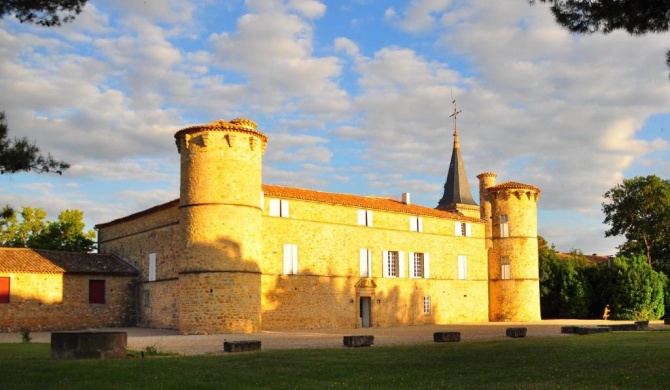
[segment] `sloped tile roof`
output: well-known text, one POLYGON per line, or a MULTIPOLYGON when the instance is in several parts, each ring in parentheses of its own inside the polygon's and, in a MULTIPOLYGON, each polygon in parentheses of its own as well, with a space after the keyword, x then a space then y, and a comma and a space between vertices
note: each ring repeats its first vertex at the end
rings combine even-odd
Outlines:
POLYGON ((138 274, 138 270, 116 256, 108 254, 57 251, 22 248, 0 248, 0 271, 7 272, 38 273, 65 273, 119 275, 134 276, 138 274))
POLYGON ((487 188, 490 191, 496 191, 508 189, 527 189, 536 191, 539 193, 541 192, 539 188, 531 185, 512 181, 506 181, 498 184, 492 187, 487 188))
MULTIPOLYGON (((416 215, 421 215, 452 219, 463 221, 472 221, 481 222, 478 218, 467 217, 456 213, 448 212, 414 204, 407 205, 398 200, 388 198, 326 192, 282 186, 263 184, 262 187, 265 196, 273 196, 283 198, 290 198, 339 205, 357 207, 368 209, 398 212, 416 215)), ((104 223, 95 225, 96 229, 107 227, 115 224, 132 220, 163 210, 179 206, 179 199, 170 201, 139 212, 104 223)))
POLYGON ((65 273, 64 269, 51 262, 32 249, 20 248, 0 248, 0 272, 43 273, 48 273, 52 274, 65 273))
POLYGON ((339 205, 358 207, 368 209, 390 211, 403 213, 461 220, 471 220, 479 222, 479 219, 463 216, 459 214, 443 211, 418 205, 411 204, 407 205, 398 200, 388 198, 324 192, 319 191, 263 184, 262 188, 265 196, 274 196, 284 198, 290 198, 339 205))

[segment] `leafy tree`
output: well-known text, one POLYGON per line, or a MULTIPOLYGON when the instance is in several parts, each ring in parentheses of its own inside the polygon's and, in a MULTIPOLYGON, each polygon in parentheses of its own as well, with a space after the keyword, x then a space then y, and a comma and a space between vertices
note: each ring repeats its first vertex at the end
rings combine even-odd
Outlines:
POLYGON ((567 258, 560 259, 553 247, 549 249, 545 239, 539 236, 538 249, 539 247, 541 311, 542 318, 588 318, 590 314, 590 309, 592 302, 592 290, 586 275, 583 271, 587 266, 584 256, 575 251, 567 258))
MULTIPOLYGON (((606 34, 618 30, 623 30, 634 35, 641 35, 651 33, 662 33, 670 30, 670 2, 665 0, 541 0, 541 2, 551 4, 550 9, 558 24, 573 33, 584 34, 601 33, 606 34)), ((670 50, 666 54, 666 63, 670 68, 670 50)), ((529 0, 532 5, 537 0, 529 0)))
POLYGON ((9 14, 13 14, 22 23, 27 22, 47 27, 54 26, 59 26, 63 23, 71 22, 81 11, 87 0, 3 0, 0 4, 0 19, 9 14))
POLYGON ((611 294, 611 318, 622 320, 644 320, 661 318, 665 313, 664 302, 665 289, 668 282, 667 277, 663 274, 653 270, 643 255, 630 257, 620 256, 615 259, 610 270, 609 287, 611 294))
POLYGON ((57 221, 50 222, 45 220, 47 214, 44 210, 37 208, 23 207, 20 221, 15 214, 7 219, 4 226, 0 226, 0 246, 9 247, 25 247, 37 249, 47 249, 67 251, 89 252, 95 249, 95 230, 84 231, 83 212, 79 210, 66 210, 60 213, 57 221))
POLYGON ((33 143, 29 141, 26 137, 19 139, 10 140, 7 135, 9 131, 5 113, 0 111, 0 174, 10 173, 14 173, 22 171, 31 171, 39 173, 52 172, 62 174, 62 171, 69 168, 69 164, 62 161, 55 161, 49 153, 45 157, 40 153, 40 149, 33 143))
POLYGON ((640 253, 644 253, 649 265, 668 274, 670 270, 670 181, 661 179, 654 175, 643 177, 636 177, 632 179, 625 179, 604 194, 605 202, 601 205, 606 217, 603 223, 611 225, 605 233, 606 237, 624 235, 627 241, 619 248, 621 254, 629 256, 640 253))

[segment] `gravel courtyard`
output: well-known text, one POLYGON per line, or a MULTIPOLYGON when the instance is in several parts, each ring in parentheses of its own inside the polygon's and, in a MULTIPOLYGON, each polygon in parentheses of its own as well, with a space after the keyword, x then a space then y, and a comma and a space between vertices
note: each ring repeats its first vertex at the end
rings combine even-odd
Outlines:
MULTIPOLYGON (((484 340, 504 339, 506 328, 519 326, 528 328, 527 337, 580 337, 580 336, 561 334, 561 327, 566 325, 589 326, 631 323, 631 321, 579 320, 545 320, 531 323, 507 323, 457 324, 355 329, 264 331, 258 333, 248 334, 180 335, 177 331, 161 329, 137 328, 115 328, 91 329, 91 331, 120 331, 128 333, 128 349, 143 350, 149 345, 164 353, 168 351, 186 355, 222 353, 224 341, 249 340, 261 340, 263 350, 274 349, 325 348, 339 348, 343 346, 343 335, 374 335, 374 346, 411 345, 433 343, 433 333, 440 331, 452 331, 461 332, 461 342, 484 340)), ((21 333, 0 333, 0 343, 21 342, 21 333)), ((33 342, 50 343, 50 332, 32 332, 33 342)), ((663 321, 650 321, 650 328, 664 328, 663 321)))

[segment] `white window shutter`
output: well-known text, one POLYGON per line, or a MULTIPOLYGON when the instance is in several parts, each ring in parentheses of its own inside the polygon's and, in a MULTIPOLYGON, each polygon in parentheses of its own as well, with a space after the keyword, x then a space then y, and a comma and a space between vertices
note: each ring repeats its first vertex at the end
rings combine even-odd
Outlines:
POLYGON ((424 278, 430 278, 430 260, 429 253, 424 253, 424 265, 423 263, 424 268, 423 273, 424 271, 424 278))
POLYGON ((359 271, 359 276, 362 277, 369 277, 368 258, 368 249, 360 248, 359 259, 360 263, 359 267, 360 273, 359 271))
POLYGON ((423 232, 423 218, 421 217, 417 217, 417 226, 418 232, 423 232))
POLYGON ((278 199, 270 199, 269 202, 269 215, 272 216, 276 217, 280 216, 280 200, 278 199))
POLYGON ((360 226, 365 226, 366 224, 366 211, 364 210, 358 210, 358 217, 357 224, 360 226))
POLYGON ((367 226, 371 227, 373 226, 372 219, 372 211, 370 210, 366 210, 367 224, 367 226))
POLYGON ((292 273, 294 274, 298 274, 298 249, 297 245, 293 244, 292 247, 292 273))
POLYGON ((155 281, 156 279, 156 253, 150 253, 149 256, 149 261, 148 280, 151 281, 155 281))
POLYGON ((289 204, 288 200, 280 200, 281 216, 285 218, 289 217, 289 204))
POLYGON ((417 217, 413 216, 411 216, 409 217, 410 231, 413 232, 417 231, 417 217))
POLYGON ((398 253, 398 276, 402 278, 403 277, 405 277, 405 269, 404 252, 400 251, 398 253))
POLYGON ((415 276, 415 267, 414 252, 408 252, 409 270, 409 276, 410 278, 414 278, 415 276))
POLYGON ((293 252, 292 245, 290 244, 284 244, 283 247, 283 274, 287 275, 291 274, 293 263, 292 259, 293 257, 293 252))
POLYGON ((472 235, 471 229, 471 225, 470 223, 466 223, 466 236, 468 236, 468 237, 472 235))
POLYGON ((372 263, 371 250, 369 249, 367 249, 366 258, 367 256, 367 269, 368 277, 372 277, 372 263))
POLYGON ((387 250, 383 250, 382 253, 383 259, 382 263, 383 271, 383 277, 389 277, 388 251, 387 250))
POLYGON ((462 236, 462 234, 461 223, 457 221, 456 223, 455 221, 455 235, 458 236, 462 236))

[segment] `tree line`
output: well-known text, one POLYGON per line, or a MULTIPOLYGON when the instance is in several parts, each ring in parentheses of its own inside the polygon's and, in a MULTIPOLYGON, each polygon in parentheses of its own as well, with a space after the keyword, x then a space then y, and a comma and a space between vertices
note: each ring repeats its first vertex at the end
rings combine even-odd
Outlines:
POLYGON ((670 311, 670 287, 668 276, 670 269, 670 181, 652 175, 625 179, 604 194, 605 201, 602 205, 606 223, 611 227, 605 232, 605 236, 623 236, 627 239, 618 249, 617 255, 605 264, 590 262, 579 250, 574 250, 568 255, 560 258, 554 247, 550 247, 544 238, 539 237, 539 269, 542 318, 602 318, 605 307, 609 306, 611 319, 626 320, 644 320, 660 318, 670 311))

